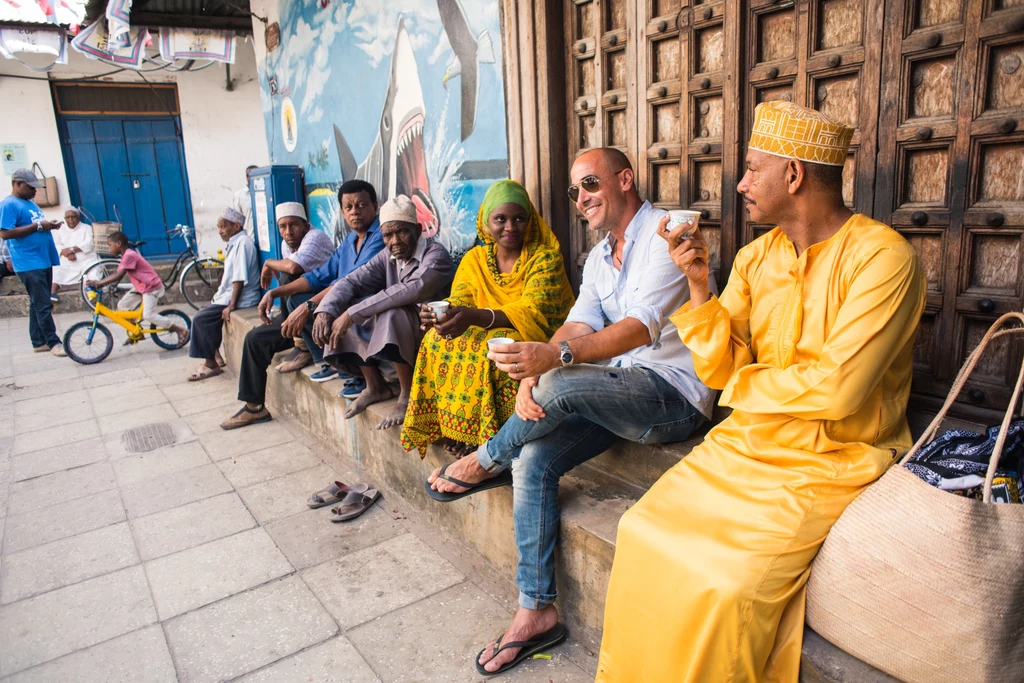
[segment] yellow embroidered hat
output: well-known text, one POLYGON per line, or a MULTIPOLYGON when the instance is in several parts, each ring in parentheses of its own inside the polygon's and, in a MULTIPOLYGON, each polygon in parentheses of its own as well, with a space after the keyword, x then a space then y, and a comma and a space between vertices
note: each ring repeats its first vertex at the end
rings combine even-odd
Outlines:
POLYGON ((806 162, 837 166, 844 166, 854 129, 815 111, 786 101, 770 101, 757 105, 753 127, 748 148, 783 158, 795 158, 806 162))

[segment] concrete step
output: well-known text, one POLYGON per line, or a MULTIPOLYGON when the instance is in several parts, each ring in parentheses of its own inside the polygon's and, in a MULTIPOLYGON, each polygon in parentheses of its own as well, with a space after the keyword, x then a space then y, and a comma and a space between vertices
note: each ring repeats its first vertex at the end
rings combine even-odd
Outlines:
MULTIPOLYGON (((394 401, 377 404, 350 422, 343 418, 346 401, 338 396, 343 384, 339 379, 317 384, 306 376, 319 368, 311 367, 302 372, 284 375, 269 371, 268 406, 272 412, 284 412, 353 459, 375 484, 400 497, 421 523, 430 524, 447 535, 464 541, 501 575, 508 577, 508 595, 515 595, 514 578, 517 553, 514 540, 512 489, 508 487, 482 492, 450 504, 436 503, 425 494, 424 483, 432 470, 450 461, 452 457, 434 445, 423 460, 401 448, 398 428, 380 432, 375 426, 394 406, 394 401)), ((556 557, 560 615, 572 631, 574 639, 595 654, 599 649, 605 595, 611 570, 618 519, 664 471, 677 462, 700 438, 691 443, 649 448, 635 444, 617 447, 563 478, 560 489, 562 520, 556 557)), ((886 681, 892 680, 820 639, 806 638, 802 680, 820 682, 886 681)), ((260 322, 253 308, 234 313, 231 325, 225 329, 225 355, 230 367, 238 370, 244 334, 260 322)))

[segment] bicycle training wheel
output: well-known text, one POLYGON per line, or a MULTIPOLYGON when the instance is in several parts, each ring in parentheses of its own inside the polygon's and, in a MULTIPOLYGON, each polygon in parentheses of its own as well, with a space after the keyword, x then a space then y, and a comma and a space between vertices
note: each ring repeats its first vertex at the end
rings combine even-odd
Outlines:
MULTIPOLYGON (((184 341, 180 343, 177 334, 169 331, 158 333, 154 333, 150 335, 153 341, 160 347, 167 350, 174 350, 184 347, 188 342, 190 335, 186 337, 184 341)), ((159 310, 159 314, 171 319, 173 323, 184 326, 187 330, 191 331, 191 321, 189 317, 181 311, 175 309, 159 310)), ((149 329, 153 330, 158 329, 156 325, 150 324, 149 329)))
POLYGON ((224 265, 222 261, 212 258, 191 261, 182 272, 179 285, 182 296, 193 309, 198 310, 210 302, 220 285, 224 269, 224 265))
POLYGON ((90 321, 84 321, 72 325, 67 331, 63 340, 63 346, 68 356, 74 361, 81 364, 89 365, 101 362, 113 351, 113 337, 109 330, 101 324, 90 321))
MULTIPOLYGON (((112 258, 103 258, 85 270, 80 283, 80 294, 89 309, 93 309, 93 302, 88 299, 85 282, 91 280, 101 280, 115 273, 120 265, 120 260, 112 258)), ((131 282, 126 278, 120 282, 103 288, 102 293, 103 304, 110 308, 116 309, 118 301, 131 289, 131 282)))

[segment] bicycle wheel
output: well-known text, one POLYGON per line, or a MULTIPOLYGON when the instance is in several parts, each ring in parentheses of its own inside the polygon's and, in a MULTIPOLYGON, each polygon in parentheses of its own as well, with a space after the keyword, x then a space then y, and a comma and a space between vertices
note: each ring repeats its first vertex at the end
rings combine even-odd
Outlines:
POLYGON ((113 344, 113 337, 109 330, 101 324, 90 321, 75 323, 67 331, 63 340, 63 345, 67 354, 72 360, 81 364, 89 365, 101 362, 112 352, 113 344))
MULTIPOLYGON (((104 258, 87 268, 80 283, 80 294, 83 300, 90 309, 94 306, 88 297, 85 282, 91 280, 100 280, 115 273, 120 265, 119 259, 113 258, 104 258)), ((118 283, 102 289, 103 303, 110 308, 116 309, 118 301, 131 289, 131 284, 127 278, 118 283)))
MULTIPOLYGON (((154 333, 150 335, 153 341, 160 347, 167 350, 173 350, 181 348, 187 344, 189 338, 187 335, 184 341, 180 343, 177 334, 169 331, 159 333, 154 333)), ((190 332, 191 328, 191 319, 184 313, 175 309, 159 310, 159 314, 171 319, 174 323, 182 325, 190 332)), ((157 329, 156 325, 150 324, 149 329, 153 330, 157 329)))
POLYGON ((206 258, 199 260, 194 260, 185 267, 182 273, 179 285, 181 294, 185 300, 193 309, 198 310, 210 302, 220 285, 224 269, 224 265, 222 261, 212 258, 206 258))

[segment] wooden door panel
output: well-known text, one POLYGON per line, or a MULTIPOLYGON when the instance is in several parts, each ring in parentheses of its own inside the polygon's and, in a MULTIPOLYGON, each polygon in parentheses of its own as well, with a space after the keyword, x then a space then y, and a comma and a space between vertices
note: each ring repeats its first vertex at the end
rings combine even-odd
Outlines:
POLYGON ((819 51, 826 51, 860 44, 863 33, 864 0, 824 0, 821 4, 812 6, 815 11, 816 40, 815 49, 819 51))

